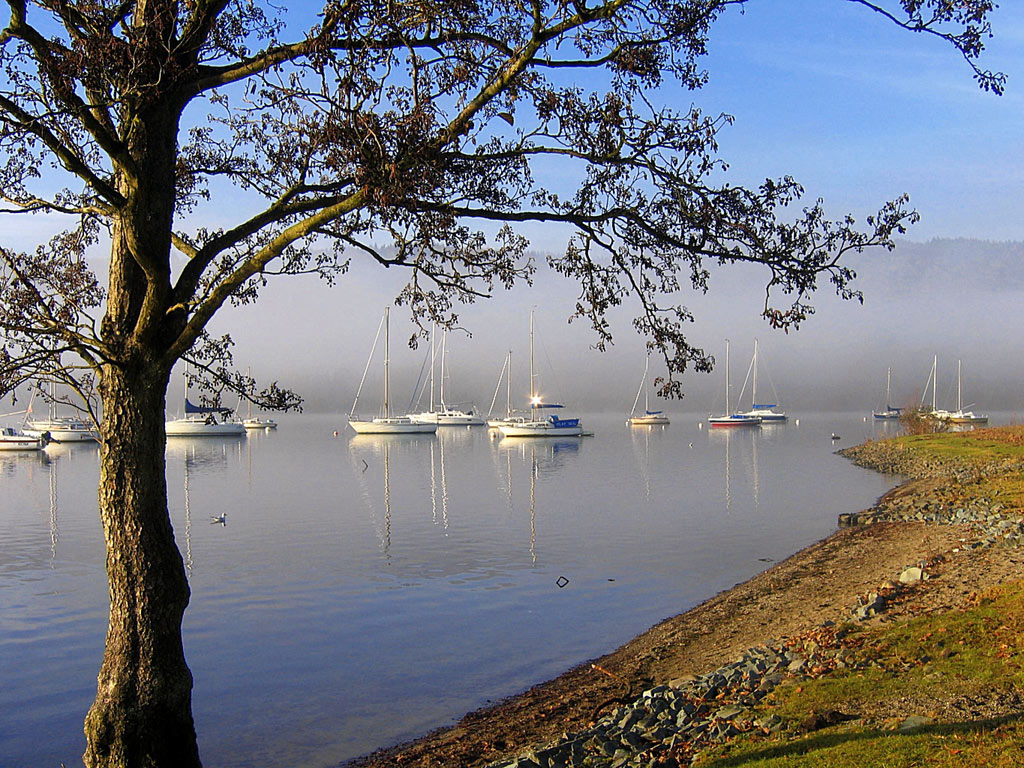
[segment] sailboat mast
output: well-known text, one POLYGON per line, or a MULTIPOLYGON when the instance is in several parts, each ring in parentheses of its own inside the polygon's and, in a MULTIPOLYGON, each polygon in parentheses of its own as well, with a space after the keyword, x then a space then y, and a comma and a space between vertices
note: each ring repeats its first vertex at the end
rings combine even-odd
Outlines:
POLYGON ((932 411, 935 412, 937 403, 936 400, 937 378, 937 354, 933 358, 932 381, 933 386, 932 405, 932 411))
POLYGON ((429 410, 432 414, 434 411, 434 376, 436 359, 435 342, 435 336, 436 324, 432 322, 431 329, 431 353, 430 357, 431 361, 430 384, 430 405, 429 410))
POLYGON ((887 410, 890 406, 890 391, 891 371, 891 367, 887 367, 887 379, 886 396, 885 400, 887 410))
POLYGON ((957 409, 958 413, 962 412, 961 395, 961 360, 958 359, 958 363, 957 392, 957 409))
POLYGON ((530 391, 531 413, 531 418, 536 421, 536 403, 535 378, 534 355, 534 313, 531 309, 530 322, 530 391))
POLYGON ((446 341, 447 331, 445 330, 442 334, 441 354, 440 375, 440 405, 442 411, 447 411, 447 407, 445 399, 445 372, 446 350, 446 341))
POLYGON ((508 353, 507 364, 507 373, 506 386, 507 390, 506 395, 507 402, 506 403, 506 415, 509 419, 512 415, 511 398, 511 370, 512 350, 510 349, 508 353))
POLYGON ((643 382, 645 398, 645 416, 649 411, 649 390, 646 386, 646 381, 648 373, 649 367, 649 352, 645 359, 645 369, 644 373, 643 382))
POLYGON ((755 338, 753 361, 752 393, 752 408, 758 408, 756 395, 757 389, 758 349, 758 342, 755 338))
POLYGON ((389 389, 389 307, 385 307, 385 347, 384 370, 384 418, 390 418, 389 389))
POLYGON ((729 376, 730 364, 730 343, 729 339, 726 339, 726 355, 725 390, 725 413, 727 417, 730 413, 730 380, 729 376))

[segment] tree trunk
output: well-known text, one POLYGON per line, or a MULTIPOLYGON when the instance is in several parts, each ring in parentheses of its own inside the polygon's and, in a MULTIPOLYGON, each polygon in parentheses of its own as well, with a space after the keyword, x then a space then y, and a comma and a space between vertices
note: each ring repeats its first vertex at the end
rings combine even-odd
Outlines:
POLYGON ((200 764, 191 707, 192 676, 185 662, 181 636, 182 617, 191 596, 182 558, 175 541, 168 511, 165 466, 164 404, 170 374, 154 363, 134 363, 104 366, 101 387, 103 411, 99 508, 105 534, 110 600, 109 626, 96 697, 84 723, 88 747, 83 759, 89 768, 191 768, 200 764))

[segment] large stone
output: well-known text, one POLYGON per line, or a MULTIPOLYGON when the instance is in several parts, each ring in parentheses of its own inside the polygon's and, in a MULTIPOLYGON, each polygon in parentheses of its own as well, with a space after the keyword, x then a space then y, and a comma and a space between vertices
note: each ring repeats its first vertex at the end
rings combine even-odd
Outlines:
POLYGON ((927 725, 931 725, 934 721, 933 719, 925 716, 917 715, 911 715, 902 722, 898 728, 899 731, 904 732, 912 731, 927 725))
POLYGON ((922 580, 924 577, 924 572, 922 568, 916 566, 907 568, 900 574, 899 581, 904 584, 912 584, 922 580))

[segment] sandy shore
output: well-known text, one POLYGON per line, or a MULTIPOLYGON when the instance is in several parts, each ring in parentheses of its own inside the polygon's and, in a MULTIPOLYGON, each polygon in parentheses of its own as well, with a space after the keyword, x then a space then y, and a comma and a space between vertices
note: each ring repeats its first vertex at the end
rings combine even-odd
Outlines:
MULTIPOLYGON (((908 523, 882 523, 842 530, 682 614, 662 622, 606 656, 580 664, 557 678, 498 704, 466 715, 459 723, 416 740, 346 764, 363 768, 482 766, 533 746, 557 739, 563 732, 580 730, 591 721, 599 705, 626 692, 626 681, 634 692, 675 679, 712 670, 737 658, 744 650, 767 641, 799 635, 829 621, 849 621, 860 597, 897 578, 907 566, 926 564, 930 579, 914 586, 880 622, 922 612, 951 610, 966 605, 977 591, 1009 579, 1024 577, 1024 554, 1005 548, 972 549, 963 547, 961 526, 908 523), (615 677, 593 669, 595 663, 615 677)), ((902 495, 928 495, 941 484, 928 480, 908 482, 891 493, 902 495)))

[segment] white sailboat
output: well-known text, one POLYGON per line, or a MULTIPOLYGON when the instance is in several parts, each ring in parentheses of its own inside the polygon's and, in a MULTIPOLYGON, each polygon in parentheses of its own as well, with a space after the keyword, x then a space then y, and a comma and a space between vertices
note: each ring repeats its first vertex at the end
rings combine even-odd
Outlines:
POLYGON ((440 410, 435 410, 433 397, 434 387, 433 332, 431 336, 432 341, 431 360, 431 382, 430 386, 431 396, 430 410, 425 412, 409 414, 409 418, 418 423, 429 423, 438 426, 481 426, 485 424, 485 420, 471 407, 467 410, 449 406, 445 400, 446 358, 446 339, 447 333, 445 330, 442 334, 440 382, 440 410))
POLYGON ((725 388, 725 413, 720 416, 711 416, 708 420, 711 427, 733 427, 760 426, 762 419, 758 416, 731 412, 729 406, 731 390, 730 385, 730 342, 726 338, 725 388))
POLYGON ((952 413, 947 410, 937 408, 937 355, 933 355, 933 364, 929 376, 924 388, 924 393, 921 400, 922 408, 924 404, 924 398, 930 382, 932 388, 931 409, 928 414, 934 419, 945 421, 949 419, 952 413))
POLYGON ((31 418, 35 391, 32 393, 26 413, 26 419, 21 431, 30 437, 38 438, 48 435, 48 439, 57 442, 94 442, 99 440, 99 432, 95 425, 80 418, 71 416, 59 416, 55 414, 54 386, 51 381, 50 390, 50 402, 48 408, 48 415, 44 418, 31 418))
POLYGON ((184 375, 184 414, 181 418, 165 421, 165 433, 167 437, 243 437, 247 432, 242 422, 232 417, 233 410, 225 407, 208 407, 194 405, 188 398, 188 376, 184 375))
POLYGON ((751 416, 760 418, 762 422, 783 422, 787 421, 787 415, 783 412, 774 411, 773 409, 779 406, 775 403, 758 403, 757 394, 758 368, 758 342, 755 338, 753 356, 751 364, 752 376, 752 397, 751 410, 745 412, 741 415, 751 416))
POLYGON ((536 390, 536 380, 534 362, 534 314, 531 310, 530 323, 530 396, 531 418, 525 422, 500 425, 499 429, 504 437, 575 437, 583 435, 583 428, 578 418, 563 419, 551 414, 541 419, 541 413, 547 409, 561 409, 563 405, 552 403, 543 403, 536 390))
POLYGON ((506 383, 506 408, 504 416, 489 416, 486 421, 488 427, 496 429, 504 426, 520 424, 529 420, 527 416, 516 413, 511 404, 511 369, 512 351, 510 348, 507 355, 499 376, 495 391, 488 413, 494 414, 494 407, 503 378, 506 383))
MULTIPOLYGON (((245 429, 260 429, 269 430, 276 429, 278 425, 274 419, 258 417, 253 417, 252 412, 252 403, 250 399, 247 403, 247 411, 245 419, 242 422, 245 429)), ((247 368, 247 377, 250 377, 250 372, 247 368)))
POLYGON ((631 411, 631 415, 627 418, 627 423, 632 426, 669 425, 669 417, 661 411, 651 411, 649 407, 649 389, 646 385, 649 368, 649 353, 645 360, 645 367, 643 376, 635 399, 631 411), (643 414, 637 415, 636 410, 641 392, 644 394, 645 402, 645 406, 643 414))
MULTIPOLYGON (((389 308, 385 308, 383 322, 385 335, 384 376, 384 389, 381 416, 370 419, 359 419, 354 416, 359 396, 358 390, 348 423, 357 434, 390 434, 435 433, 437 428, 437 423, 418 422, 407 416, 393 417, 390 410, 389 353, 389 308)), ((367 363, 368 370, 373 354, 373 349, 367 363)), ((363 387, 361 381, 359 391, 363 387)), ((364 369, 364 381, 366 373, 364 369)))
POLYGON ((962 406, 961 369, 961 361, 958 359, 957 390, 957 410, 949 414, 948 419, 951 423, 958 424, 983 424, 988 422, 989 418, 987 415, 979 414, 975 414, 971 411, 964 411, 962 406))
POLYGON ((873 418, 879 420, 898 420, 902 409, 891 405, 890 393, 891 375, 891 368, 887 368, 885 404, 885 408, 880 411, 872 411, 873 418))

